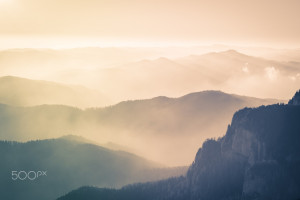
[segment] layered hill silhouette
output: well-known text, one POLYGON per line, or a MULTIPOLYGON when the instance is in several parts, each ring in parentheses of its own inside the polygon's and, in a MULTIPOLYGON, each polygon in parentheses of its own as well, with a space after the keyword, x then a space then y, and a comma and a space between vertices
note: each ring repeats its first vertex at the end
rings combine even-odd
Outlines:
POLYGON ((164 95, 171 96, 179 96, 194 91, 200 91, 208 88, 237 93, 242 93, 254 96, 265 97, 274 96, 278 98, 283 98, 290 95, 298 88, 300 79, 300 68, 299 62, 289 61, 277 61, 248 55, 232 50, 226 51, 203 54, 197 54, 175 59, 163 57, 151 60, 147 59, 137 62, 133 62, 107 69, 101 69, 95 70, 93 74, 89 76, 89 72, 83 73, 94 85, 101 85, 104 93, 115 91, 112 98, 121 99, 125 97, 128 99, 135 99, 139 94, 139 98, 148 98, 154 96, 164 95), (274 87, 278 88, 275 94, 274 87))
POLYGON ((109 105, 109 100, 98 92, 81 86, 73 86, 65 85, 47 81, 42 81, 27 79, 18 77, 8 76, 0 77, 0 103, 12 105, 17 106, 33 106, 45 104, 57 104, 73 106, 82 108, 96 106, 104 106, 109 105))
POLYGON ((177 98, 159 97, 145 100, 125 101, 110 107, 89 109, 83 110, 71 107, 55 105, 45 105, 33 107, 15 107, 4 105, 0 105, 0 118, 1 138, 8 140, 24 141, 57 137, 69 134, 81 135, 94 140, 102 144, 110 142, 129 147, 135 153, 156 161, 169 165, 186 165, 192 162, 194 153, 202 142, 209 137, 218 137, 222 135, 231 119, 231 117, 235 111, 244 107, 252 107, 270 104, 279 102, 278 100, 266 99, 260 99, 223 93, 219 91, 202 91, 204 92, 193 93, 177 98))
POLYGON ((280 200, 300 198, 300 129, 300 106, 295 99, 299 99, 299 90, 288 105, 278 104, 253 108, 245 108, 235 113, 224 137, 217 140, 210 139, 203 143, 202 147, 198 151, 193 163, 188 170, 187 175, 176 178, 167 179, 163 181, 129 185, 119 189, 112 189, 89 187, 83 187, 73 191, 58 199, 63 200, 99 199, 114 200, 133 200, 137 199, 154 200, 165 199, 163 200, 210 199, 235 200, 254 200, 276 199, 280 200))
MULTIPOLYGON (((164 178, 180 175, 186 172, 187 167, 169 168, 165 168, 161 165, 147 160, 130 153, 122 151, 113 151, 91 143, 82 137, 70 136, 57 139, 42 140, 23 143, 8 141, 0 141, 0 154, 1 160, 0 185, 1 191, 0 198, 8 200, 13 199, 20 199, 27 200, 38 199, 51 200, 65 193, 70 190, 80 187, 82 185, 91 185, 103 187, 120 187, 126 184, 137 182, 158 180, 164 178), (23 171, 27 172, 32 171, 46 171, 47 176, 42 176, 33 180, 26 179, 24 180, 12 180, 12 171, 23 171)), ((20 178, 24 179, 25 175, 21 173, 20 178)), ((29 175, 33 179, 34 175, 29 175)))
POLYGON ((177 97, 195 91, 201 91, 207 89, 217 90, 265 98, 272 97, 281 99, 291 95, 298 87, 300 83, 299 50, 284 50, 260 49, 262 53, 254 54, 260 52, 259 48, 242 48, 234 47, 237 51, 225 46, 210 48, 197 48, 191 51, 183 48, 173 51, 176 57, 170 56, 167 52, 173 49, 145 48, 80 48, 61 50, 20 49, 0 51, 0 59, 1 71, 0 76, 11 75, 41 80, 50 80, 56 82, 75 85, 79 83, 86 87, 98 90, 106 97, 114 102, 118 102, 130 99, 146 99, 162 95, 177 97), (276 87, 277 91, 271 90, 276 87), (186 52, 177 54, 176 52, 186 52))

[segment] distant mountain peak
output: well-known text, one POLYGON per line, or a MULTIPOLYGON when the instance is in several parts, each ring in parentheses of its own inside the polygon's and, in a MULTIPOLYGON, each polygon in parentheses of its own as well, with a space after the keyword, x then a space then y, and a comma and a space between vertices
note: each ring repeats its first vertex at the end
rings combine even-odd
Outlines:
POLYGON ((179 65, 178 63, 174 62, 174 61, 169 59, 165 57, 160 57, 152 61, 154 62, 154 63, 162 65, 168 64, 172 64, 179 65))
POLYGON ((203 91, 202 91, 190 93, 180 97, 181 98, 185 98, 200 97, 207 96, 219 98, 222 96, 230 96, 233 94, 230 94, 223 92, 219 90, 205 90, 203 91))
POLYGON ((293 97, 288 103, 288 105, 300 105, 300 90, 298 90, 293 97))
POLYGON ((244 54, 237 51, 233 49, 229 49, 231 50, 228 50, 220 52, 218 52, 225 55, 240 56, 248 56, 244 54))
POLYGON ((238 57, 242 57, 247 58, 252 57, 245 54, 239 52, 233 49, 229 49, 229 50, 214 52, 210 52, 205 54, 199 55, 191 55, 187 57, 191 59, 199 58, 197 59, 201 58, 204 59, 202 58, 207 58, 207 55, 209 59, 209 57, 213 57, 214 59, 219 56, 224 57, 224 56, 227 57, 234 57, 232 58, 238 57))
POLYGON ((168 58, 164 57, 160 57, 155 60, 156 61, 167 62, 171 62, 170 61, 168 58))
POLYGON ((235 53, 241 54, 239 52, 233 49, 230 49, 222 52, 230 53, 234 53, 237 54, 235 53))

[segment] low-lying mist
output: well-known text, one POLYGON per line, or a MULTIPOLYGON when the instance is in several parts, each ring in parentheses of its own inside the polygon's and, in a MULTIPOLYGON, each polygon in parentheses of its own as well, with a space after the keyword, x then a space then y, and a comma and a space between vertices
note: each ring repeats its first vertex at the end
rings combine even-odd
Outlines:
POLYGON ((223 135, 235 111, 246 106, 258 106, 264 104, 268 104, 277 103, 277 100, 268 100, 232 95, 216 91, 207 91, 187 95, 179 98, 158 97, 153 99, 122 102, 113 106, 102 108, 92 108, 83 110, 71 107, 54 105, 46 105, 31 107, 18 107, 3 105, 0 106, 0 116, 1 138, 8 140, 25 141, 35 139, 41 139, 57 137, 70 134, 83 136, 100 144, 112 143, 124 150, 123 145, 126 150, 154 161, 171 166, 187 165, 191 163, 198 148, 206 138, 219 137, 223 135))
POLYGON ((86 48, 59 50, 22 49, 1 51, 0 55, 1 75, 12 75, 36 79, 34 80, 10 76, 0 78, 0 113, 1 139, 23 141, 58 137, 69 134, 80 135, 102 144, 111 143, 116 147, 122 146, 134 153, 155 161, 172 166, 190 164, 198 148, 206 138, 222 136, 231 120, 232 114, 236 111, 246 106, 250 107, 281 102, 283 100, 249 98, 245 96, 252 96, 262 98, 288 99, 300 85, 300 67, 299 62, 300 54, 298 50, 282 50, 251 48, 235 48, 241 52, 229 49, 233 47, 223 46, 210 46, 212 47, 160 48, 86 48), (230 94, 212 91, 185 95, 192 92, 203 91, 208 89, 221 90, 230 94), (231 93, 239 94, 243 96, 232 95, 231 93), (271 60, 277 54, 277 59, 271 60), (149 99, 147 100, 133 100, 134 99, 149 99))

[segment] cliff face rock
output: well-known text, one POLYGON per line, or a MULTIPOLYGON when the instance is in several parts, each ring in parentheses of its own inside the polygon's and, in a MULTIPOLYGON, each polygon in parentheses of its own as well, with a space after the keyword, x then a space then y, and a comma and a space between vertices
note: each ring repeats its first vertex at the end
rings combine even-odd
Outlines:
POLYGON ((262 106, 258 108, 246 108, 236 112, 234 116, 225 136, 217 141, 213 140, 206 141, 198 152, 194 161, 187 174, 187 179, 190 184, 190 192, 192 199, 242 199, 246 200, 251 199, 261 200, 268 199, 300 199, 300 106, 290 104, 288 105, 282 105, 262 106))
POLYGON ((189 193, 191 199, 225 199, 230 198, 234 196, 236 198, 241 197, 242 186, 246 161, 245 157, 241 155, 230 152, 222 152, 221 141, 207 140, 203 145, 203 146, 198 152, 195 161, 190 168, 188 172, 186 177, 189 184, 189 193))
POLYGON ((262 107, 254 109, 244 109, 236 113, 233 118, 231 127, 228 130, 224 140, 227 141, 227 148, 236 153, 239 153, 246 157, 247 163, 245 170, 242 195, 243 199, 295 199, 300 197, 300 170, 289 170, 299 167, 300 153, 300 106, 278 105, 271 105, 273 106, 262 107))
MULTIPOLYGON (((285 167, 281 164, 273 160, 257 162, 255 164, 246 169, 245 178, 244 176, 243 195, 244 199, 295 199, 299 197, 299 192, 297 195, 297 191, 289 191, 291 187, 291 181, 289 177, 289 173, 285 167)), ((299 184, 297 187, 299 188, 299 184)))

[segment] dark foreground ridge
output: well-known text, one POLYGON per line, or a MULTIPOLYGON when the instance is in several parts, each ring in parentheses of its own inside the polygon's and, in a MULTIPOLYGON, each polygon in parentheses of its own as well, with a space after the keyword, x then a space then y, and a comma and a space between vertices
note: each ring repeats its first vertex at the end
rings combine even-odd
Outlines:
POLYGON ((67 136, 56 139, 52 139, 33 141, 22 143, 7 141, 0 141, 0 156, 1 160, 0 171, 0 200, 52 200, 75 188, 88 184, 97 185, 100 187, 120 187, 137 182, 156 181, 174 176, 178 176, 186 172, 185 167, 171 168, 164 168, 159 164, 147 160, 141 157, 124 151, 114 151, 91 143, 87 140, 81 137, 71 136, 67 136), (46 171, 47 176, 39 177, 35 177, 34 173, 38 171, 46 171), (24 175, 24 172, 29 172, 32 171, 31 175, 24 175), (19 174, 17 178, 14 174, 19 174))
MULTIPOLYGON (((199 150, 192 165, 190 167, 186 176, 164 180, 163 181, 129 185, 117 190, 91 187, 83 187, 73 191, 66 195, 58 199, 61 200, 98 200, 102 199, 109 200, 210 200, 260 200, 273 199, 284 200, 288 199, 295 200, 300 199, 300 104, 290 103, 287 105, 280 104, 255 108, 245 108, 235 113, 231 124, 228 128, 225 136, 217 140, 207 140, 199 150)), ((294 100, 299 93, 298 91, 292 102, 296 102, 294 100)))

